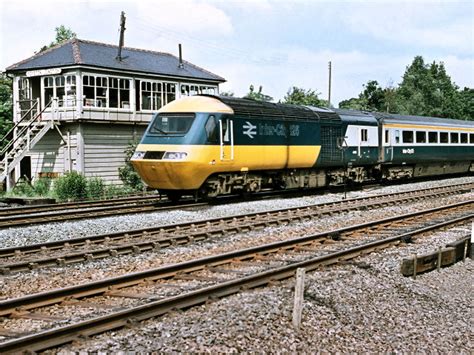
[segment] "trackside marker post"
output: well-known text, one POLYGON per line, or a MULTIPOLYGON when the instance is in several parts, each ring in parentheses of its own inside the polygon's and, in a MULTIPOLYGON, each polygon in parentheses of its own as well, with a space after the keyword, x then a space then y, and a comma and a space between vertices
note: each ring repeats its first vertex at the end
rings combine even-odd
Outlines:
POLYGON ((299 330, 301 322, 302 310, 304 294, 304 286, 305 272, 305 268, 298 268, 296 272, 295 298, 294 298, 293 321, 293 327, 297 330, 299 330))

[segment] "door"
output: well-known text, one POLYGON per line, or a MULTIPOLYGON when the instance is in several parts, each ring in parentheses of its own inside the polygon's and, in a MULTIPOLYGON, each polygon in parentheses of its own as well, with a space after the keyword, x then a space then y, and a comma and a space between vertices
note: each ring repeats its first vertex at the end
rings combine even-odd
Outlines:
MULTIPOLYGON (((385 148, 384 161, 389 162, 393 161, 393 147, 392 138, 390 133, 391 133, 389 129, 384 129, 384 144, 385 148)), ((400 136, 399 130, 395 130, 395 139, 399 141, 399 134, 400 136)))
POLYGON ((229 118, 223 117, 219 120, 219 126, 220 148, 220 161, 234 161, 234 139, 233 124, 233 120, 229 118))

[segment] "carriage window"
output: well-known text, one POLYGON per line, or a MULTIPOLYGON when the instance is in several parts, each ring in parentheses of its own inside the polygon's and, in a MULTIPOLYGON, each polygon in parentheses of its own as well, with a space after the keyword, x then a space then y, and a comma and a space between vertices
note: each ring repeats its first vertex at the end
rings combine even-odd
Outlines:
POLYGON ((361 129, 361 141, 363 142, 367 142, 368 140, 368 130, 366 129, 361 129))
POLYGON ((470 133, 469 136, 470 140, 470 144, 474 144, 474 134, 472 133, 470 133))
POLYGON ((451 138, 451 143, 459 143, 459 134, 457 133, 451 132, 450 136, 451 138))
POLYGON ((402 133, 403 143, 413 143, 413 131, 403 131, 402 133))
POLYGON ((171 134, 184 134, 188 132, 192 124, 194 119, 194 115, 169 115, 161 114, 156 116, 150 128, 149 132, 153 134, 160 134, 164 135, 171 134))
POLYGON ((449 136, 447 132, 440 132, 440 143, 449 143, 449 136))
POLYGON ((385 131, 385 143, 387 143, 388 145, 389 141, 389 131, 387 128, 385 131))
POLYGON ((395 130, 395 142, 396 144, 400 143, 400 132, 399 130, 395 130))
POLYGON ((217 121, 214 115, 210 115, 206 123, 205 128, 207 136, 209 142, 217 142, 218 135, 217 126, 217 121))
POLYGON ((426 143, 426 132, 418 131, 416 133, 416 143, 426 143))
POLYGON ((461 133, 460 136, 460 142, 463 144, 467 144, 468 142, 468 138, 467 133, 461 133))
POLYGON ((438 132, 429 132, 428 135, 429 143, 438 143, 438 132))

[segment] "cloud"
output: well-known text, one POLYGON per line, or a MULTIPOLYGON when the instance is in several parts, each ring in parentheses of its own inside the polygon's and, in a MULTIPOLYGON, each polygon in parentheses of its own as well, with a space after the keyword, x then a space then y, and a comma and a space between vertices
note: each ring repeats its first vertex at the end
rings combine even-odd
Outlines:
POLYGON ((372 3, 348 4, 347 11, 340 13, 340 20, 355 33, 370 35, 375 38, 391 42, 411 45, 421 47, 429 47, 455 49, 471 53, 474 47, 473 42, 473 24, 472 13, 474 9, 473 3, 462 3, 456 2, 448 3, 426 2, 386 2, 382 6, 378 3, 372 3))
POLYGON ((222 10, 210 3, 206 3, 194 0, 178 1, 167 0, 158 2, 154 1, 139 1, 137 4, 137 20, 141 22, 144 26, 149 26, 151 30, 163 31, 165 35, 168 34, 174 35, 185 34, 196 36, 204 35, 209 38, 227 36, 233 33, 234 30, 232 25, 231 18, 222 10))

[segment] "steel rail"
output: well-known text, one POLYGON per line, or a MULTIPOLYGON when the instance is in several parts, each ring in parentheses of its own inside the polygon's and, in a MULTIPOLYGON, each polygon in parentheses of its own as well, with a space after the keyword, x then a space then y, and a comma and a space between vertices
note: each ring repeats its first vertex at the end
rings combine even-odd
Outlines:
MULTIPOLYGON (((172 277, 178 273, 189 272, 202 269, 205 265, 226 263, 237 258, 245 258, 255 254, 268 253, 274 250, 282 249, 334 235, 338 235, 372 227, 401 221, 446 210, 465 207, 474 204, 474 199, 444 206, 391 217, 338 229, 327 232, 272 243, 193 260, 181 263, 168 265, 153 269, 138 272, 98 281, 30 295, 0 302, 0 316, 7 316, 11 314, 18 308, 25 310, 55 304, 71 297, 78 298, 94 296, 106 292, 112 287, 117 288, 120 284, 120 288, 132 286, 145 279, 150 280, 155 280, 172 277)), ((472 218, 473 214, 469 212, 468 218, 472 218)))
POLYGON ((154 195, 138 196, 133 196, 101 200, 93 200, 73 202, 69 202, 37 205, 31 206, 12 207, 10 208, 0 209, 0 217, 9 216, 25 215, 29 214, 62 210, 70 210, 84 208, 101 207, 115 205, 122 203, 137 204, 146 202, 153 199, 156 202, 161 200, 165 201, 160 195, 152 194, 154 195))
MULTIPOLYGON (((0 353, 11 353, 23 351, 33 352, 43 350, 73 341, 79 337, 89 337, 106 331, 123 327, 140 321, 159 316, 176 309, 184 309, 227 296, 249 289, 265 286, 273 282, 293 277, 297 269, 304 267, 307 271, 311 271, 319 267, 334 264, 344 260, 348 260, 363 254, 391 246, 418 235, 459 223, 468 219, 473 219, 473 213, 467 216, 459 217, 390 237, 381 239, 309 259, 278 267, 251 275, 213 285, 160 300, 150 302, 146 304, 62 327, 55 328, 2 343, 0 343, 0 353)), ((312 237, 319 237, 321 233, 312 237)), ((307 237, 298 239, 307 239, 307 237)))
POLYGON ((60 211, 30 215, 21 215, 0 217, 0 228, 18 227, 19 226, 37 224, 49 222, 54 222, 67 221, 88 218, 94 218, 111 216, 115 216, 121 214, 126 214, 152 212, 163 210, 169 210, 179 208, 184 208, 206 206, 208 203, 200 202, 196 203, 192 202, 181 203, 179 206, 174 204, 165 204, 162 206, 156 204, 156 202, 145 202, 143 203, 134 205, 128 204, 88 208, 82 210, 60 211))
MULTIPOLYGON (((356 209, 369 209, 371 201, 376 200, 376 205, 399 203, 416 198, 424 198, 431 196, 432 189, 417 191, 415 196, 410 192, 391 194, 389 201, 383 200, 384 196, 379 195, 366 198, 360 198, 338 202, 335 207, 333 203, 319 204, 255 213, 248 215, 237 215, 221 218, 170 225, 154 228, 100 235, 19 247, 0 249, 0 258, 27 256, 45 251, 64 250, 68 252, 51 257, 45 256, 40 258, 0 264, 0 273, 4 274, 16 271, 25 271, 42 267, 63 265, 90 260, 95 260, 108 257, 156 250, 172 246, 185 244, 206 239, 213 236, 277 224, 288 223, 294 220, 306 219, 330 213, 340 213, 356 209), (100 249, 75 252, 70 250, 75 247, 94 246, 104 244, 100 249), (119 245, 114 243, 119 242, 124 239, 133 241, 119 245), (294 211, 302 213, 295 215, 294 211), (146 239, 141 241, 135 239, 146 239), (264 216, 263 220, 259 217, 264 216)), ((445 193, 454 191, 437 188, 434 196, 439 196, 445 193)))

